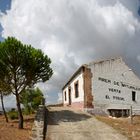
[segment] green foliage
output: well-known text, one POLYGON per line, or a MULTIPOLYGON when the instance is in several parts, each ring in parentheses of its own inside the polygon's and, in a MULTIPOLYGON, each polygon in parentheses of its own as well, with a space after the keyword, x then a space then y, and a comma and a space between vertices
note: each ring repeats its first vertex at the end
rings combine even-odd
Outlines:
POLYGON ((26 87, 29 87, 40 81, 43 82, 47 81, 52 76, 53 72, 50 66, 51 61, 46 54, 45 56, 44 54, 41 50, 31 47, 31 45, 24 45, 19 41, 12 37, 8 37, 4 42, 0 43, 0 68, 1 66, 0 73, 0 81, 1 81, 7 85, 9 85, 9 87, 13 92, 14 94, 16 90, 19 93, 23 91, 26 87), (8 78, 8 82, 7 80, 8 78))
POLYGON ((29 111, 28 108, 23 108, 22 111, 23 115, 28 115, 36 113, 35 112, 35 109, 34 111, 31 107, 29 111))
POLYGON ((33 112, 34 112, 34 109, 35 111, 42 102, 43 98, 44 98, 42 93, 40 89, 38 88, 34 89, 28 89, 23 91, 25 92, 22 92, 20 101, 23 105, 24 106, 24 110, 25 114, 29 114, 33 112))
POLYGON ((0 42, 0 83, 7 86, 1 90, 6 89, 6 91, 10 91, 12 93, 16 96, 17 105, 19 116, 19 128, 23 128, 23 118, 21 109, 20 104, 20 94, 26 89, 31 87, 38 82, 44 82, 48 80, 52 76, 53 72, 53 71, 50 66, 51 62, 50 58, 41 51, 41 50, 33 48, 31 45, 25 45, 23 44, 15 38, 13 37, 8 37, 8 38, 3 41, 5 42, 0 42))
POLYGON ((11 120, 19 119, 18 118, 18 112, 16 110, 12 110, 8 112, 8 115, 11 120))

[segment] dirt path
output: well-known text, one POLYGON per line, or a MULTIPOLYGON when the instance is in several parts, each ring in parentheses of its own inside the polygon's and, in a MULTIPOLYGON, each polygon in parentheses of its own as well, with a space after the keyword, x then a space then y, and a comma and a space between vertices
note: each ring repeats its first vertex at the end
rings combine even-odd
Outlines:
POLYGON ((124 136, 118 133, 119 132, 115 130, 111 127, 99 121, 92 116, 89 115, 89 114, 81 112, 82 111, 75 111, 69 108, 57 107, 52 107, 50 108, 49 109, 50 113, 49 114, 49 120, 47 133, 46 140, 126 140, 128 139, 124 136))

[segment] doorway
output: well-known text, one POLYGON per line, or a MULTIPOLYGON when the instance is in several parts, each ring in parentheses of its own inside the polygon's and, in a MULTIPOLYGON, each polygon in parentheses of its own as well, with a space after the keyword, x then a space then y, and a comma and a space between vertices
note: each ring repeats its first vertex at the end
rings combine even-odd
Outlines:
POLYGON ((71 88, 70 86, 68 90, 69 100, 69 105, 71 105, 71 88))

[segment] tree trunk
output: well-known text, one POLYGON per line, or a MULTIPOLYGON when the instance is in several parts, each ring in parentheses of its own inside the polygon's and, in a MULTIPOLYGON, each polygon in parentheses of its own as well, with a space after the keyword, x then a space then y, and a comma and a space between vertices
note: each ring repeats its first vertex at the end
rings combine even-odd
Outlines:
POLYGON ((19 95, 17 93, 16 95, 16 99, 18 112, 19 122, 19 126, 18 127, 19 129, 23 129, 23 117, 21 108, 19 99, 19 95))
POLYGON ((2 107, 4 114, 6 122, 8 123, 8 119, 7 114, 4 107, 3 99, 3 95, 4 94, 0 93, 1 97, 1 101, 2 107))

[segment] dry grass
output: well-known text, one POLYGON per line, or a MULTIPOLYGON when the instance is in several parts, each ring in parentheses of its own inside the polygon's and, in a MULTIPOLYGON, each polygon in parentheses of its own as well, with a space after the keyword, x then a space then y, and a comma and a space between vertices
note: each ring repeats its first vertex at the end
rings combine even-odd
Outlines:
POLYGON ((103 122, 104 122, 109 125, 121 132, 122 134, 127 136, 129 140, 140 140, 140 116, 138 116, 134 117, 133 122, 133 124, 131 124, 130 118, 113 118, 98 116, 96 116, 97 119, 103 122))
POLYGON ((0 116, 0 140, 29 140, 30 134, 31 136, 31 131, 34 119, 34 115, 29 115, 31 116, 24 116, 24 129, 22 130, 18 129, 18 120, 9 120, 9 123, 6 123, 5 120, 4 116, 0 116))

